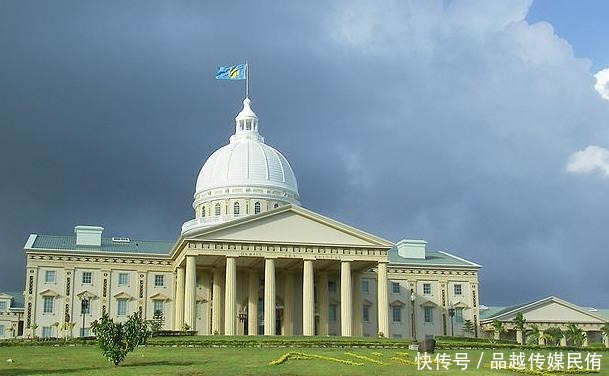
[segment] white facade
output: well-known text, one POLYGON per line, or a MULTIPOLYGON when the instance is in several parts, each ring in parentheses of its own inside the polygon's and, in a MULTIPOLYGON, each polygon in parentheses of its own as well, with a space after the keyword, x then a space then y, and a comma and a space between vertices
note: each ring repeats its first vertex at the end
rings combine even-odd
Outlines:
POLYGON ((105 313, 120 321, 135 311, 147 319, 161 315, 166 329, 181 330, 187 327, 201 334, 389 336, 397 338, 423 338, 449 334, 462 335, 462 320, 470 320, 477 326, 479 318, 477 299, 478 284, 477 273, 480 266, 447 253, 427 250, 425 240, 403 240, 396 244, 300 207, 296 178, 285 156, 264 143, 259 131, 259 121, 246 98, 242 112, 235 119, 235 133, 228 144, 211 155, 198 174, 193 204, 194 219, 184 223, 180 237, 174 242, 155 242, 103 237, 103 227, 77 226, 73 236, 31 235, 25 247, 27 257, 24 314, 26 335, 51 336, 88 334, 90 323, 105 313), (458 311, 457 323, 448 316, 449 307, 458 311), (73 328, 65 329, 65 322, 73 323, 73 328))

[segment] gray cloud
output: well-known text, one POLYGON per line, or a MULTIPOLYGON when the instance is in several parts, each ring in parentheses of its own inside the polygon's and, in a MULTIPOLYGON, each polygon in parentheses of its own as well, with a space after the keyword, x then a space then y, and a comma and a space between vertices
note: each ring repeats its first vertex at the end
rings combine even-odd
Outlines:
POLYGON ((389 3, 362 2, 250 3, 212 4, 200 2, 5 2, 0 3, 0 128, 0 200, 1 288, 20 289, 23 283, 23 246, 29 232, 67 234, 75 224, 102 224, 108 234, 157 239, 175 239, 182 222, 192 217, 191 201, 196 174, 209 154, 227 142, 242 99, 242 84, 213 81, 214 66, 250 60, 253 103, 268 143, 280 149, 293 164, 304 206, 392 240, 408 237, 428 239, 431 248, 448 250, 484 265, 480 278, 483 304, 510 304, 551 294, 585 305, 609 306, 605 268, 609 261, 604 245, 609 239, 601 224, 609 222, 606 178, 566 174, 564 166, 570 154, 591 144, 607 148, 609 108, 594 89, 595 80, 588 60, 574 58, 570 44, 555 35, 550 24, 524 22, 530 2, 412 1, 389 3))

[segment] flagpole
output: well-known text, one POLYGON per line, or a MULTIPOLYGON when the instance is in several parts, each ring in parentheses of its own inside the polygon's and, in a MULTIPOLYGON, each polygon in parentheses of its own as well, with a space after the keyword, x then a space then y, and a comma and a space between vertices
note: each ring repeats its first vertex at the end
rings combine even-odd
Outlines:
POLYGON ((246 88, 245 95, 247 99, 249 96, 249 65, 246 60, 245 68, 246 82, 246 88))

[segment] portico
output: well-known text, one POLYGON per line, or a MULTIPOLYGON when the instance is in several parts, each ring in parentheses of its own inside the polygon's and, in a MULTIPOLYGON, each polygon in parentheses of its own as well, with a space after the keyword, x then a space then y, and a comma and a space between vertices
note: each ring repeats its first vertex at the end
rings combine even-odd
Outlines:
POLYGON ((387 302, 387 250, 393 245, 384 240, 352 228, 303 208, 294 206, 285 206, 264 213, 210 228, 182 239, 174 249, 176 282, 174 289, 177 297, 183 290, 184 298, 176 298, 174 329, 179 330, 185 325, 201 334, 248 335, 328 335, 329 277, 340 282, 340 335, 345 336, 362 335, 361 311, 362 304, 358 281, 362 272, 377 269, 378 290, 385 293, 378 293, 379 320, 378 324, 379 332, 389 333, 386 310, 387 302), (256 234, 257 239, 243 241, 251 237, 247 233, 256 234), (286 226, 290 228, 291 234, 285 234, 286 226), (286 236, 299 241, 287 241, 286 236))

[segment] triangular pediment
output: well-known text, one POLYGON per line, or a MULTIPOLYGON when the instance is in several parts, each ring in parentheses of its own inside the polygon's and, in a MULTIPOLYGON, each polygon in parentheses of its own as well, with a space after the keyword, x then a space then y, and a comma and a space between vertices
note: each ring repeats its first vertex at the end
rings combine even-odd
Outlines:
POLYGON ((271 243, 280 244, 297 244, 319 246, 390 248, 393 243, 300 207, 289 205, 271 211, 229 222, 202 230, 197 233, 189 234, 188 239, 205 240, 271 243))
POLYGON ((149 299, 154 300, 158 300, 167 301, 172 300, 166 295, 161 293, 157 293, 150 296, 149 295, 149 299))
POLYGON ((605 318, 576 305, 555 297, 550 297, 522 306, 498 316, 497 319, 508 322, 513 321, 518 313, 522 313, 527 322, 532 323, 567 323, 571 322, 580 323, 604 323, 609 321, 605 318))
POLYGON ((123 291, 121 291, 113 295, 114 298, 119 299, 126 299, 130 300, 134 299, 134 297, 123 291))
POLYGON ((82 300, 82 299, 86 299, 89 300, 94 299, 98 297, 93 293, 89 291, 85 290, 76 295, 82 300))
POLYGON ((50 289, 46 289, 42 291, 39 294, 44 297, 58 297, 59 295, 58 293, 50 289))

